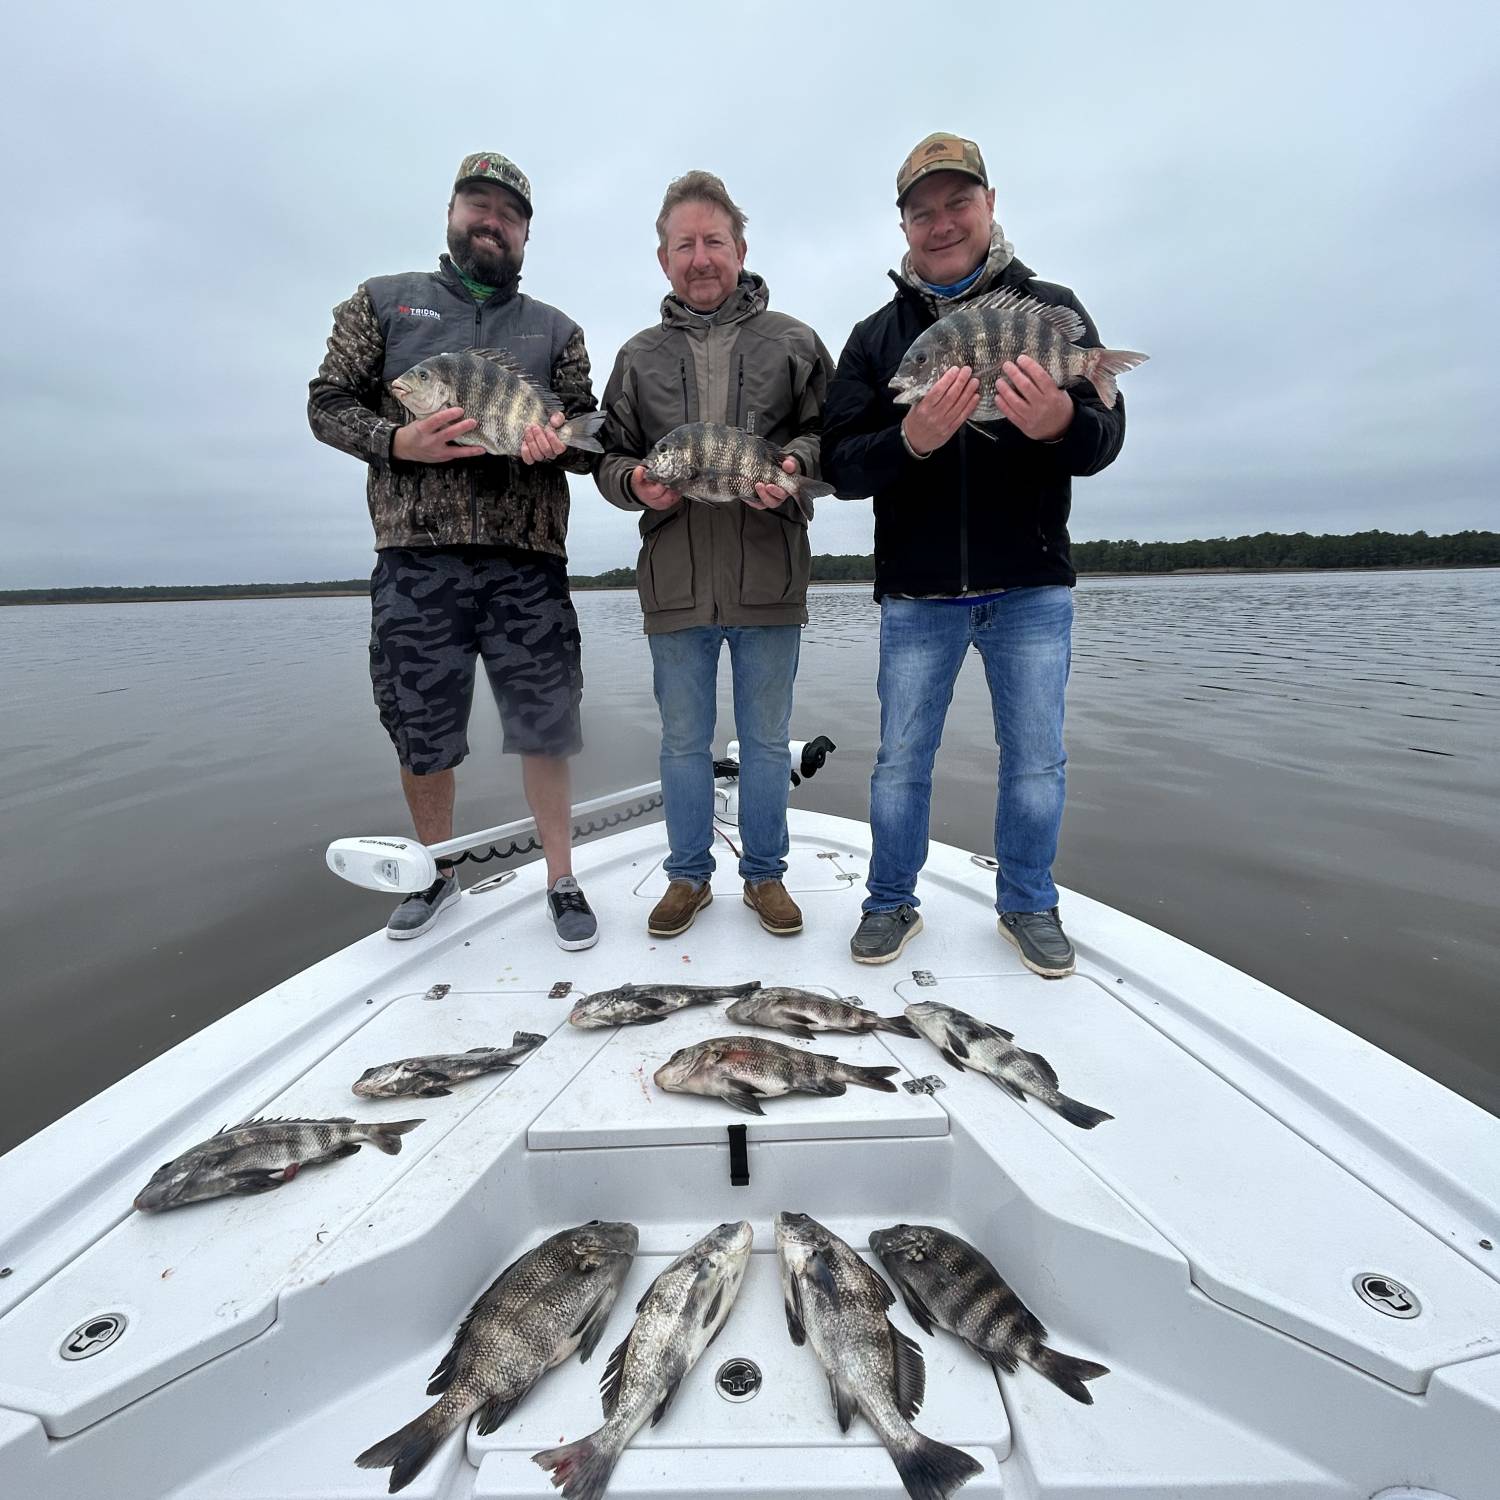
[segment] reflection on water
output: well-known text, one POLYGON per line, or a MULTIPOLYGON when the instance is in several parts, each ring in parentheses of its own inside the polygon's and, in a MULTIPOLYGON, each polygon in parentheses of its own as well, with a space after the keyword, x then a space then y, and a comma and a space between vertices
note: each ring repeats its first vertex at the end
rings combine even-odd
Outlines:
MULTIPOLYGON (((1079 588, 1069 718, 1069 807, 1058 870, 1060 882, 1145 918, 1290 993, 1500 1112, 1500 1018, 1493 1001, 1500 944, 1493 913, 1500 825, 1495 746, 1500 740, 1500 570, 1420 573, 1260 575, 1085 580, 1079 588)), ((0 1006, 0 1150, 246 998, 365 932, 379 919, 366 896, 325 876, 319 851, 338 834, 405 827, 388 745, 375 720, 366 670, 367 600, 322 599, 0 609, 5 756, 0 757, 0 949, 7 957, 0 1006)), ((803 652, 794 734, 830 733, 841 749, 798 801, 862 818, 879 723, 874 691, 879 616, 865 586, 815 590, 803 652)), ((588 749, 576 767, 577 798, 655 778, 656 724, 649 661, 633 593, 591 593, 577 600, 584 634, 588 749)), ((996 754, 982 675, 974 658, 962 673, 939 757, 933 836, 977 848, 993 819, 996 754)), ((500 756, 494 707, 480 695, 460 787, 460 824, 478 827, 522 812, 516 765, 500 756)), ((721 679, 720 739, 733 732, 726 670, 721 679)))

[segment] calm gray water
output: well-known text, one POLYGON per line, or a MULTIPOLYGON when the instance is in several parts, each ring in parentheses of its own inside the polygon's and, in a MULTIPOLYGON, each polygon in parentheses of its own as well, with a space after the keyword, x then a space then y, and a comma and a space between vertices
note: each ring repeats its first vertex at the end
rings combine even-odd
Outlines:
MULTIPOLYGON (((1069 805, 1057 874, 1060 881, 1176 934, 1300 999, 1500 1114, 1500 930, 1496 852, 1500 847, 1500 569, 1495 571, 1087 580, 1080 586, 1069 710, 1069 805)), ((374 716, 366 669, 367 601, 341 599, 0 608, 0 1151, 228 1010, 385 921, 386 903, 330 877, 321 854, 333 836, 405 829, 392 752, 374 716)), ((797 798, 818 810, 863 817, 879 717, 874 691, 878 614, 864 587, 817 591, 803 651, 795 734, 831 733, 840 751, 797 798)), ((586 731, 593 743, 576 770, 577 799, 655 778, 656 714, 635 595, 603 592, 578 597, 585 642, 586 731)), ((978 659, 964 669, 939 758, 933 836, 966 846, 993 822, 995 747, 978 659)), ((480 693, 460 785, 459 826, 480 827, 524 814, 517 764, 500 757, 494 706, 480 693)), ((721 678, 721 739, 731 727, 726 669, 721 678)))

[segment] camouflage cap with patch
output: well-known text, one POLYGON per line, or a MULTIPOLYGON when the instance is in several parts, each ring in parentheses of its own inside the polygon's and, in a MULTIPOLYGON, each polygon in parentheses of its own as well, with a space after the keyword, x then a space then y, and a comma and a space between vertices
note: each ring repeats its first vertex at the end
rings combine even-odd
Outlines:
POLYGON ((494 181, 517 195, 523 203, 529 218, 533 212, 530 183, 525 174, 508 158, 496 152, 479 152, 468 155, 462 160, 455 179, 455 190, 467 181, 478 180, 494 181))
POLYGON ((911 152, 898 170, 896 181, 898 208, 909 189, 921 178, 935 171, 956 171, 975 178, 985 187, 989 187, 985 165, 977 144, 972 141, 939 131, 924 138, 911 152))

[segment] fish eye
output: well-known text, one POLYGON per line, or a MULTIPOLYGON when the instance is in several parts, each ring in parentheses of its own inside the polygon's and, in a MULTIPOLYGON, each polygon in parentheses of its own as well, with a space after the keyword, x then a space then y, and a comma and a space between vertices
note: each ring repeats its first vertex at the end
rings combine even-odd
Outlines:
POLYGON ((599 1220, 595 1219, 588 1222, 584 1227, 586 1228, 599 1227, 603 1222, 599 1220))
POLYGON ((919 365, 925 364, 927 362, 928 356, 925 352, 919 353, 915 356, 915 363, 919 365))

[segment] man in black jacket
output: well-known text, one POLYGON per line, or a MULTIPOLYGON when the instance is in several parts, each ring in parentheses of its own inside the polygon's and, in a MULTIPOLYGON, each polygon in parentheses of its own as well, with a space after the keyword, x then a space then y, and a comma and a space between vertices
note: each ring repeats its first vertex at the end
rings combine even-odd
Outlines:
POLYGON ((921 141, 897 172, 897 202, 907 246, 892 301, 855 327, 842 353, 824 414, 824 475, 845 498, 874 495, 876 596, 882 608, 880 658, 881 744, 871 784, 872 857, 862 920, 850 943, 859 963, 888 963, 922 929, 915 884, 927 856, 932 767, 955 679, 971 644, 984 661, 1001 755, 995 835, 999 929, 1033 971, 1051 978, 1072 973, 1075 955, 1059 921, 1051 871, 1064 807, 1063 703, 1070 658, 1073 574, 1067 529, 1072 477, 1097 473, 1115 459, 1124 438, 1124 404, 1106 410, 1091 386, 1061 388, 1028 355, 997 370, 949 370, 916 406, 897 405, 889 383, 910 343, 939 317, 971 297, 1006 288, 1076 311, 1085 326, 1084 347, 1100 344, 1094 325, 1069 289, 1038 280, 1018 258, 993 217, 994 195, 977 145, 944 133, 921 141), (966 425, 979 406, 981 379, 994 385, 996 403, 1006 419, 979 431, 966 425))

